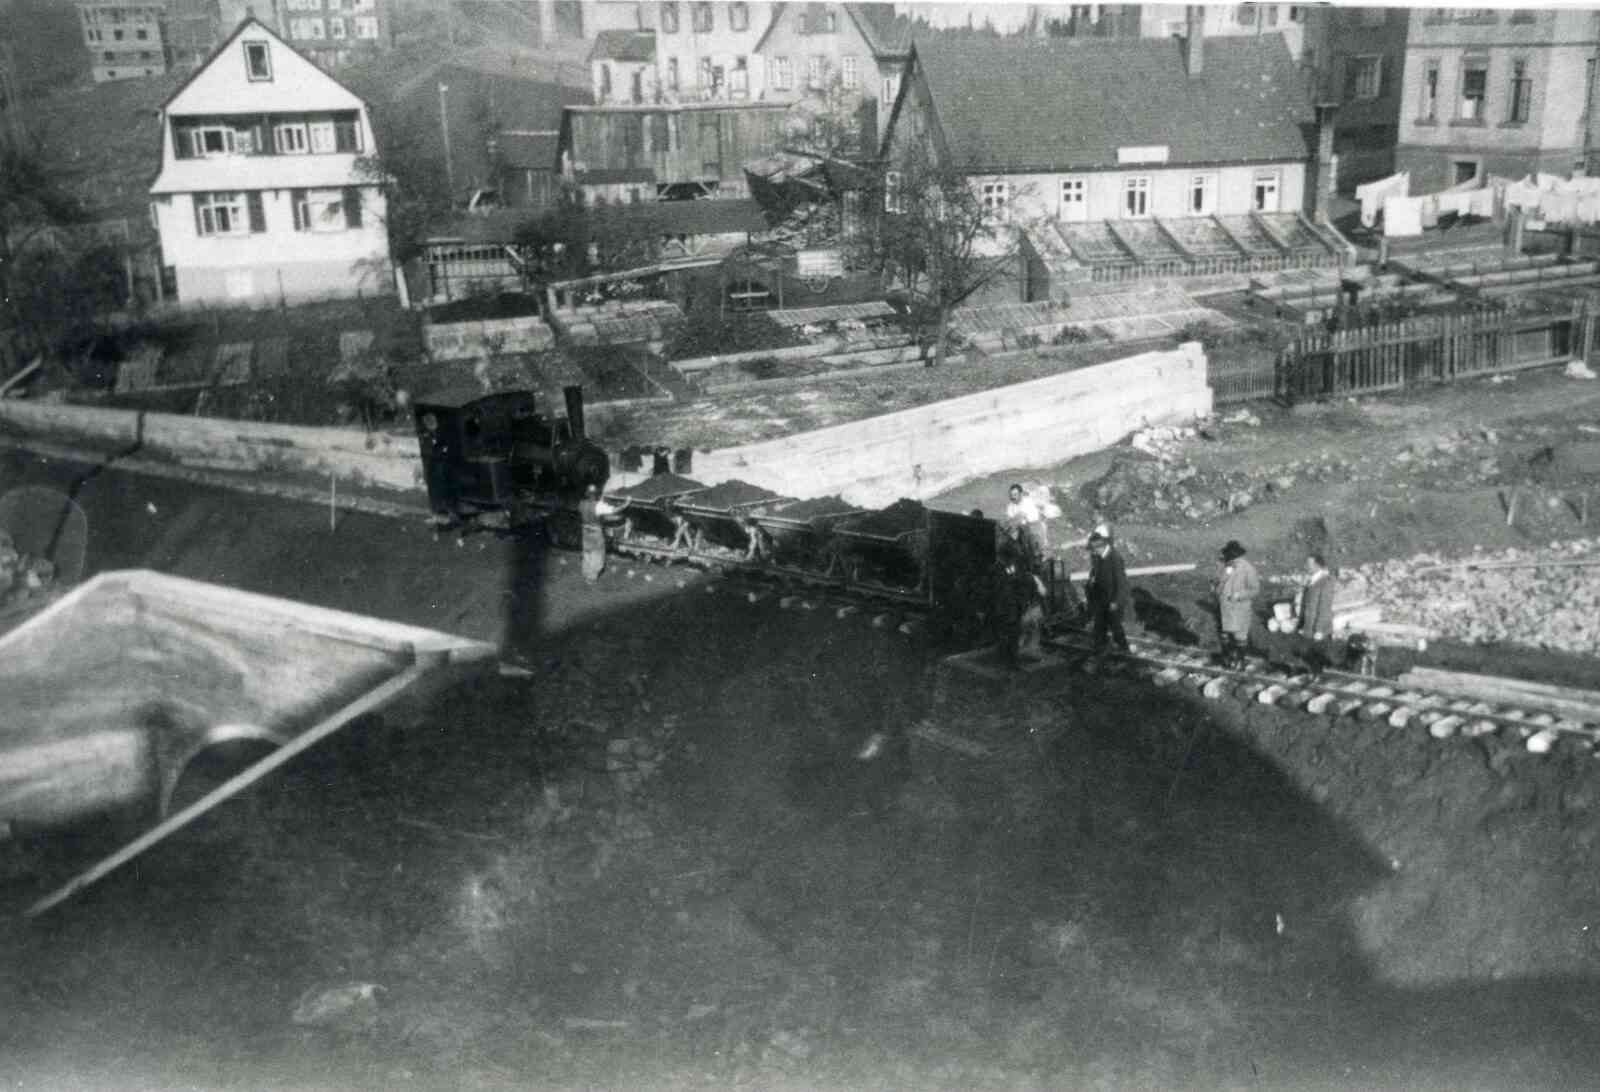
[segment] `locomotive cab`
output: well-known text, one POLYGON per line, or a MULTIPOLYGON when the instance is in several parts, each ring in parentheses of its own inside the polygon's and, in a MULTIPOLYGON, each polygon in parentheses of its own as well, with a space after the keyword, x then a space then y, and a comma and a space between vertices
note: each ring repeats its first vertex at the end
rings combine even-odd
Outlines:
POLYGON ((430 507, 436 515, 454 519, 489 510, 508 510, 521 499, 547 497, 557 503, 580 496, 589 484, 603 485, 610 472, 606 453, 584 437, 581 389, 567 387, 568 417, 556 419, 539 414, 533 392, 517 390, 485 394, 477 387, 461 387, 433 393, 415 400, 415 421, 430 507))

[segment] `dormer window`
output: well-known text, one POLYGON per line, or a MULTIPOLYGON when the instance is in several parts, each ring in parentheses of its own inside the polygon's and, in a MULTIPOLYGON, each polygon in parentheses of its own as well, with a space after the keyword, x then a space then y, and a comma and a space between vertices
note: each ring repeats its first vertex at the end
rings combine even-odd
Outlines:
POLYGON ((267 42, 245 42, 244 52, 248 77, 252 81, 270 81, 272 78, 268 46, 267 42))

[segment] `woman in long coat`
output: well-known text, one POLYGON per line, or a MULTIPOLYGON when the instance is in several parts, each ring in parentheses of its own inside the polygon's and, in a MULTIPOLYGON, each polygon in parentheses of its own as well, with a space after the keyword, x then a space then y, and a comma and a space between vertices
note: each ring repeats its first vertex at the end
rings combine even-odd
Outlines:
POLYGON ((1219 554, 1222 567, 1216 586, 1223 660, 1226 665, 1234 667, 1242 666, 1245 649, 1248 645, 1251 628, 1254 621, 1254 602, 1260 590, 1259 578, 1253 565, 1245 557, 1246 551, 1239 542, 1230 540, 1219 554))

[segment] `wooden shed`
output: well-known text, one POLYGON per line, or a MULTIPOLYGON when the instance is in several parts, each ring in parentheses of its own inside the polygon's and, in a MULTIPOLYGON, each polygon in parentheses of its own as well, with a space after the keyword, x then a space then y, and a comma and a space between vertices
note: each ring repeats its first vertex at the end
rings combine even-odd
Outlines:
POLYGON ((576 106, 565 111, 559 140, 563 176, 583 192, 587 203, 623 203, 703 196, 746 196, 748 190, 743 168, 746 162, 771 155, 784 146, 786 105, 771 103, 668 104, 576 106))

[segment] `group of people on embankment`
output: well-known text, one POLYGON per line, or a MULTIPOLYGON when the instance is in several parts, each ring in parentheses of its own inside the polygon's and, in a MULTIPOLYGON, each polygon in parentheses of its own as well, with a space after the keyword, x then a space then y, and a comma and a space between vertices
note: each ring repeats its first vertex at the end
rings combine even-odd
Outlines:
MULTIPOLYGON (((1280 639, 1264 639, 1258 605, 1263 589, 1260 575, 1240 541, 1230 539, 1220 548, 1211 585, 1219 641, 1218 656, 1222 667, 1242 669, 1248 649, 1263 649, 1273 656, 1297 660, 1316 669, 1333 662, 1333 606, 1336 583, 1325 556, 1316 550, 1307 552, 1304 577, 1280 639)), ((1038 658, 1045 603, 1049 596, 1049 519, 1061 514, 1052 503, 1035 501, 1019 483, 1010 487, 999 550, 994 612, 996 647, 1003 664, 1018 667, 1023 659, 1038 658)), ((1130 649, 1126 629, 1134 613, 1132 584, 1110 525, 1101 523, 1088 536, 1089 569, 1082 589, 1088 632, 1096 654, 1130 649)))

